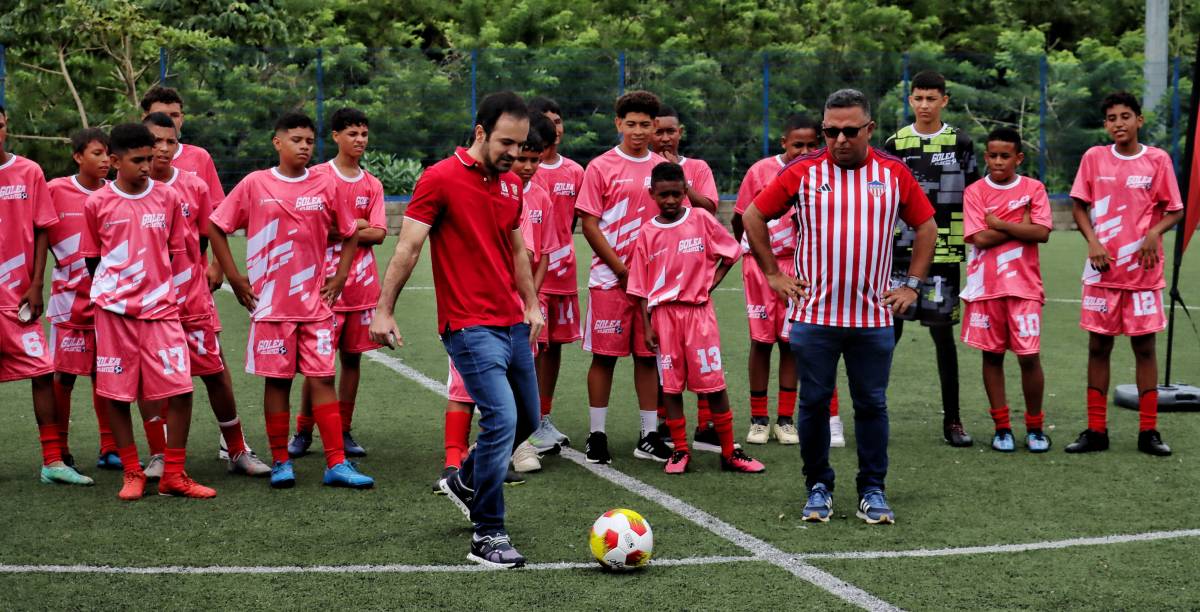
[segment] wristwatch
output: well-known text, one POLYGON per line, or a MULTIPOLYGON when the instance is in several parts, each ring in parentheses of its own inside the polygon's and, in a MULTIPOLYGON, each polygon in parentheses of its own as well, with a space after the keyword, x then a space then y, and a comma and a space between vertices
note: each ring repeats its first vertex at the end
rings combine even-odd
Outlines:
POLYGON ((903 286, 913 290, 919 293, 919 289, 922 283, 922 279, 920 277, 912 275, 906 277, 903 286))

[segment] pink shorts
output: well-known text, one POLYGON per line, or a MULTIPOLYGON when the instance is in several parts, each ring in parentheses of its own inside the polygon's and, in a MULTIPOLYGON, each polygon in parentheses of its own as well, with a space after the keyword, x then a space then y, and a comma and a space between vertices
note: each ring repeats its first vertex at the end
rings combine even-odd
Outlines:
POLYGON ((297 372, 307 377, 327 377, 335 375, 334 316, 323 320, 299 322, 291 321, 257 321, 251 323, 247 348, 245 372, 271 378, 294 378, 297 372))
POLYGON ((686 389, 696 393, 708 393, 726 389, 721 355, 719 329, 714 309, 710 302, 702 305, 672 303, 658 306, 653 309, 651 323, 658 337, 658 369, 664 394, 680 394, 686 389))
POLYGON ((18 312, 14 311, 0 311, 0 382, 29 379, 51 373, 55 370, 40 320, 24 323, 17 318, 18 312))
POLYGON ((1002 353, 1009 350, 1018 355, 1034 355, 1040 352, 1040 331, 1042 304, 1037 300, 1013 297, 1001 297, 990 299, 965 302, 961 339, 965 344, 987 352, 1002 353))
POLYGON ((183 327, 178 319, 144 320, 126 317, 98 308, 95 313, 96 361, 96 391, 99 396, 123 402, 161 399, 192 392, 191 366, 183 327))
MULTIPOLYGON (((788 314, 790 301, 781 298, 768 284, 765 276, 753 256, 742 257, 742 269, 746 307, 751 339, 756 342, 773 344, 778 341, 787 342, 789 338, 790 324, 788 314)), ((782 272, 791 276, 794 272, 794 260, 789 256, 777 258, 777 264, 782 272)))
POLYGON ((1137 336, 1161 332, 1166 326, 1166 319, 1162 305, 1162 290, 1128 290, 1084 285, 1083 290, 1083 301, 1080 322, 1080 326, 1086 330, 1108 336, 1137 336))
POLYGON ((584 350, 600 355, 620 357, 632 355, 640 357, 651 357, 655 355, 645 346, 645 332, 643 319, 637 307, 636 299, 629 296, 621 288, 605 289, 591 288, 589 292, 589 300, 586 323, 584 330, 583 345, 584 350))
POLYGON ((189 349, 192 376, 206 376, 222 372, 225 368, 222 352, 219 343, 219 322, 214 318, 208 318, 182 322, 189 349))
POLYGON ((74 328, 51 324, 50 351, 55 372, 80 376, 90 376, 95 372, 96 350, 94 329, 74 328))
POLYGON ((460 374, 458 373, 451 360, 448 357, 449 372, 447 384, 448 390, 448 399, 452 401, 468 404, 474 404, 474 401, 467 391, 460 374))
POLYGON ((542 344, 550 342, 558 344, 568 344, 580 340, 583 336, 580 326, 579 313, 579 300, 577 294, 568 295, 542 294, 539 297, 541 304, 543 317, 546 321, 546 326, 538 340, 542 344))
POLYGON ((372 342, 369 336, 369 327, 377 310, 373 307, 365 310, 338 312, 334 312, 334 324, 335 344, 339 350, 348 353, 359 354, 381 348, 382 345, 372 342))

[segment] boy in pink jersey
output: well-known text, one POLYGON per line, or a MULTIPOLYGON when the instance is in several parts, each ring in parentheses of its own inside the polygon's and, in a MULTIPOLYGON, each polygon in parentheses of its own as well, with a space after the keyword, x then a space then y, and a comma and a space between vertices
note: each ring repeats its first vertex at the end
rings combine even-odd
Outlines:
POLYGON ((685 387, 707 400, 719 439, 722 469, 746 473, 759 473, 765 469, 761 463, 747 456, 733 441, 732 417, 722 369, 719 330, 710 295, 740 256, 739 245, 711 215, 685 206, 687 186, 684 170, 677 164, 663 161, 653 169, 649 191, 660 212, 642 230, 636 242, 629 268, 628 293, 638 299, 640 313, 646 326, 646 347, 655 351, 674 448, 664 470, 669 474, 684 474, 690 461, 682 395, 685 387))
MULTIPOLYGON (((313 172, 334 176, 339 190, 339 201, 348 205, 355 220, 359 247, 355 253, 346 283, 333 307, 335 322, 334 343, 338 350, 342 373, 338 385, 338 398, 344 451, 348 457, 366 457, 366 451, 352 436, 351 429, 361 371, 361 354, 381 347, 369 339, 368 331, 379 295, 379 275, 372 248, 385 240, 387 225, 383 187, 379 180, 361 167, 361 159, 368 143, 369 123, 364 112, 353 108, 341 108, 331 116, 332 137, 339 149, 336 158, 313 168, 313 172)), ((301 410, 296 419, 296 433, 288 445, 289 456, 297 457, 307 454, 313 431, 311 384, 306 380, 303 388, 301 410)), ((326 248, 325 273, 327 277, 336 274, 341 252, 341 242, 331 240, 326 248)))
POLYGON ((634 450, 635 458, 666 462, 672 453, 657 430, 658 384, 654 353, 646 347, 644 322, 637 309, 637 302, 626 293, 629 260, 642 225, 656 214, 657 208, 649 194, 651 169, 665 159, 649 150, 660 103, 655 95, 645 91, 632 91, 617 99, 615 125, 622 138, 621 144, 591 161, 586 170, 576 206, 582 220, 583 234, 594 251, 589 282, 589 302, 584 331, 584 349, 594 354, 588 375, 590 432, 586 446, 587 461, 606 464, 611 462, 605 427, 614 371, 618 357, 633 355, 635 387, 640 411, 640 438, 634 450))
POLYGON ((541 453, 552 449, 554 444, 570 445, 569 437, 556 428, 551 420, 554 395, 561 366, 562 346, 581 340, 583 336, 580 326, 574 235, 576 217, 575 207, 578 190, 583 180, 584 168, 558 152, 563 132, 562 112, 558 104, 549 98, 538 97, 529 101, 530 115, 544 115, 555 128, 554 139, 543 149, 541 163, 532 180, 549 194, 551 201, 551 212, 546 220, 547 247, 551 249, 548 255, 547 270, 539 295, 545 315, 548 341, 536 358, 542 418, 530 441, 541 453))
MULTIPOLYGON (((748 368, 750 387, 751 422, 746 441, 752 444, 766 444, 772 435, 782 444, 799 444, 799 437, 793 420, 797 397, 797 378, 788 338, 788 302, 771 289, 753 257, 742 257, 743 286, 751 340, 748 368), (772 348, 778 344, 779 351, 777 423, 770 424, 767 389, 769 383, 772 348)), ((817 124, 804 115, 795 114, 787 117, 780 143, 784 152, 760 160, 750 167, 740 185, 732 219, 733 234, 741 243, 743 255, 749 253, 749 244, 745 237, 741 217, 755 197, 777 176, 786 164, 800 155, 807 154, 821 147, 817 124)), ((794 275, 796 223, 793 213, 768 222, 768 230, 777 264, 785 274, 794 275)), ((835 393, 830 406, 831 447, 841 447, 845 445, 835 393)))
MULTIPOLYGON (((211 156, 203 147, 181 143, 174 155, 172 165, 201 179, 209 189, 210 197, 214 203, 224 200, 225 194, 211 156)), ((177 90, 167 87, 155 86, 146 92, 140 102, 143 116, 158 112, 168 115, 174 123, 177 130, 181 132, 184 121, 183 100, 177 90)))
POLYGON ((1030 452, 1040 453, 1050 450, 1051 442, 1044 432, 1043 396, 1044 376, 1040 360, 1040 320, 1044 296, 1037 245, 1048 241, 1052 227, 1050 205, 1044 186, 1039 181, 1015 174, 1023 159, 1020 134, 1009 128, 997 128, 987 136, 985 158, 988 172, 984 179, 967 186, 964 195, 964 234, 969 250, 966 285, 960 297, 966 303, 962 339, 964 343, 981 350, 983 379, 995 428, 991 448, 1001 452, 1014 452, 1015 444, 1005 392, 1004 356, 1009 349, 1016 354, 1020 366, 1025 406, 1026 444, 1030 452))
POLYGON ((1102 103, 1105 128, 1115 144, 1093 147, 1084 154, 1070 194, 1074 202, 1074 218, 1089 247, 1083 274, 1083 302, 1080 326, 1089 332, 1087 427, 1065 450, 1071 453, 1102 451, 1109 447, 1106 418, 1111 353, 1116 335, 1129 335, 1136 364, 1136 381, 1139 393, 1139 451, 1163 457, 1171 453, 1157 429, 1157 371, 1155 334, 1166 327, 1161 298, 1164 282, 1161 236, 1183 217, 1182 202, 1170 157, 1165 151, 1138 143, 1138 131, 1144 123, 1138 99, 1125 91, 1108 95, 1102 103))
MULTIPOLYGON (((213 412, 219 427, 227 454, 227 466, 230 473, 264 477, 271 469, 251 453, 245 443, 230 376, 224 362, 218 336, 221 329, 215 305, 206 279, 209 224, 212 206, 207 186, 197 177, 172 166, 171 162, 179 145, 177 129, 169 116, 156 112, 148 115, 143 121, 155 139, 154 154, 149 178, 176 191, 180 197, 184 222, 182 228, 186 242, 185 252, 172 260, 173 280, 182 325, 188 344, 191 376, 200 377, 206 387, 213 412)), ((146 470, 149 477, 151 465, 146 470)))
POLYGON ((113 128, 110 135, 110 162, 116 171, 116 179, 88 197, 83 208, 87 230, 82 236, 80 249, 93 280, 90 293, 95 309, 97 394, 110 399, 110 421, 124 470, 124 484, 117 497, 131 501, 143 497, 147 477, 141 468, 133 435, 129 405, 133 401, 166 400, 167 433, 164 470, 158 485, 159 494, 196 498, 214 498, 217 492, 192 480, 184 470, 192 404, 192 387, 189 357, 173 284, 172 259, 185 254, 186 244, 182 201, 175 190, 149 178, 154 139, 145 125, 124 123, 113 128))
MULTIPOLYGON (((97 127, 78 131, 72 136, 73 158, 79 168, 77 174, 52 180, 47 185, 59 221, 48 229, 49 247, 55 258, 50 300, 46 308, 46 316, 51 323, 50 352, 54 367, 54 391, 60 441, 64 462, 71 464, 68 441, 72 391, 77 376, 94 377, 96 360, 93 306, 90 297, 91 278, 80 250, 83 233, 87 230, 83 215, 85 199, 104 186, 110 167, 107 135, 97 127)), ((109 424, 107 399, 96 394, 93 383, 92 403, 97 418, 100 441, 97 468, 119 470, 122 466, 109 424)))
POLYGON ((339 194, 335 178, 306 169, 315 141, 315 127, 311 119, 298 112, 287 112, 276 122, 273 144, 279 154, 279 166, 254 172, 241 181, 211 216, 210 236, 213 252, 240 303, 250 311, 252 320, 246 356, 246 371, 265 378, 264 405, 267 433, 273 461, 270 483, 273 488, 292 488, 295 484, 294 465, 286 450, 290 425, 289 402, 292 381, 298 371, 312 382, 313 417, 321 433, 327 466, 323 480, 325 485, 356 488, 372 488, 375 480, 359 472, 344 456, 340 413, 334 383, 334 317, 331 306, 345 284, 357 247, 357 224, 348 206, 338 201, 339 194), (227 234, 242 228, 247 231, 246 264, 248 277, 240 274, 228 246, 227 234), (342 237, 342 250, 336 274, 328 278, 323 274, 327 241, 330 234, 342 237))
POLYGON ((56 413, 52 374, 53 366, 39 319, 43 311, 43 281, 48 242, 48 229, 59 222, 42 171, 35 162, 8 152, 3 148, 7 138, 8 117, 4 108, 0 105, 0 217, 5 238, 0 241, 0 382, 31 380, 33 405, 44 459, 40 477, 42 482, 90 485, 94 482, 64 463, 59 438, 59 425, 56 413))

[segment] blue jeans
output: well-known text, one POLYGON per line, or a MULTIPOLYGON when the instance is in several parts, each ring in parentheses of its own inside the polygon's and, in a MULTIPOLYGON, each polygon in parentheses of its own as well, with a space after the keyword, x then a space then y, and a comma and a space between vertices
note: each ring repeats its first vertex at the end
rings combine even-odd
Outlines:
POLYGON ((464 461, 460 473, 463 484, 475 490, 471 518, 477 534, 490 535, 504 530, 505 509, 502 489, 515 442, 526 438, 535 430, 540 412, 538 386, 532 353, 529 343, 529 326, 522 323, 507 327, 473 326, 442 335, 443 344, 480 412, 480 430, 475 448, 464 461))
POLYGON ((835 475, 829 461, 830 436, 829 423, 829 404, 835 390, 838 359, 844 357, 854 411, 854 424, 859 464, 857 487, 860 495, 866 490, 874 488, 883 489, 888 466, 887 452, 889 432, 886 394, 895 340, 892 327, 868 328, 838 327, 793 323, 790 332, 790 342, 800 384, 799 415, 798 426, 806 488, 821 482, 833 491, 835 475))

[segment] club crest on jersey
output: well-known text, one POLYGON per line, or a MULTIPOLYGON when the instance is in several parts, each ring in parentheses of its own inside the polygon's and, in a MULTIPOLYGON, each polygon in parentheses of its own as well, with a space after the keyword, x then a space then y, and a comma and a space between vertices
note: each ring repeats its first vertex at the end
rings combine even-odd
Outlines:
POLYGON ((75 336, 67 336, 62 339, 59 346, 59 350, 63 352, 78 353, 82 353, 87 352, 87 345, 85 340, 83 337, 75 336))
POLYGON ((166 222, 165 213, 146 213, 142 215, 141 222, 141 228, 158 229, 166 229, 166 222))
POLYGON ((1109 312, 1107 301, 1103 297, 1089 296, 1085 296, 1083 302, 1082 308, 1087 311, 1101 313, 1105 313, 1109 312))
POLYGON ((360 209, 364 209, 368 207, 369 202, 369 198, 366 196, 357 196, 355 200, 355 207, 360 209))
POLYGON ((702 252, 706 249, 702 238, 698 237, 680 239, 677 249, 677 253, 687 253, 702 252))
POLYGON ((18 184, 16 185, 6 185, 0 186, 0 200, 23 200, 28 199, 28 195, 26 187, 24 184, 18 184))
POLYGON ((867 189, 870 194, 876 197, 882 196, 885 190, 885 184, 878 180, 872 180, 867 183, 867 189))
POLYGON ((982 313, 976 313, 971 314, 969 326, 973 328, 986 329, 990 329, 990 319, 989 315, 982 313))
POLYGON ((553 187, 552 191, 554 195, 559 195, 572 196, 576 195, 575 184, 570 182, 556 182, 553 187))
POLYGON ((295 205, 295 211, 321 211, 325 209, 325 206, 323 200, 323 196, 318 195, 316 196, 301 196, 296 198, 295 205))
POLYGON ((766 320, 768 317, 767 307, 765 305, 757 304, 747 304, 746 309, 748 319, 766 320))
POLYGON ((595 321, 593 328, 593 333, 600 334, 623 334, 623 327, 621 319, 613 320, 599 319, 595 321))
POLYGON ((98 356, 96 362, 96 372, 100 373, 117 374, 123 373, 123 368, 121 364, 121 358, 117 357, 110 357, 98 356))
POLYGON ((287 350, 284 339, 267 339, 263 340, 259 340, 256 347, 256 354, 263 355, 287 355, 287 350))
POLYGON ((1126 178, 1126 188, 1150 190, 1152 184, 1153 178, 1149 176, 1137 175, 1132 175, 1126 178))

